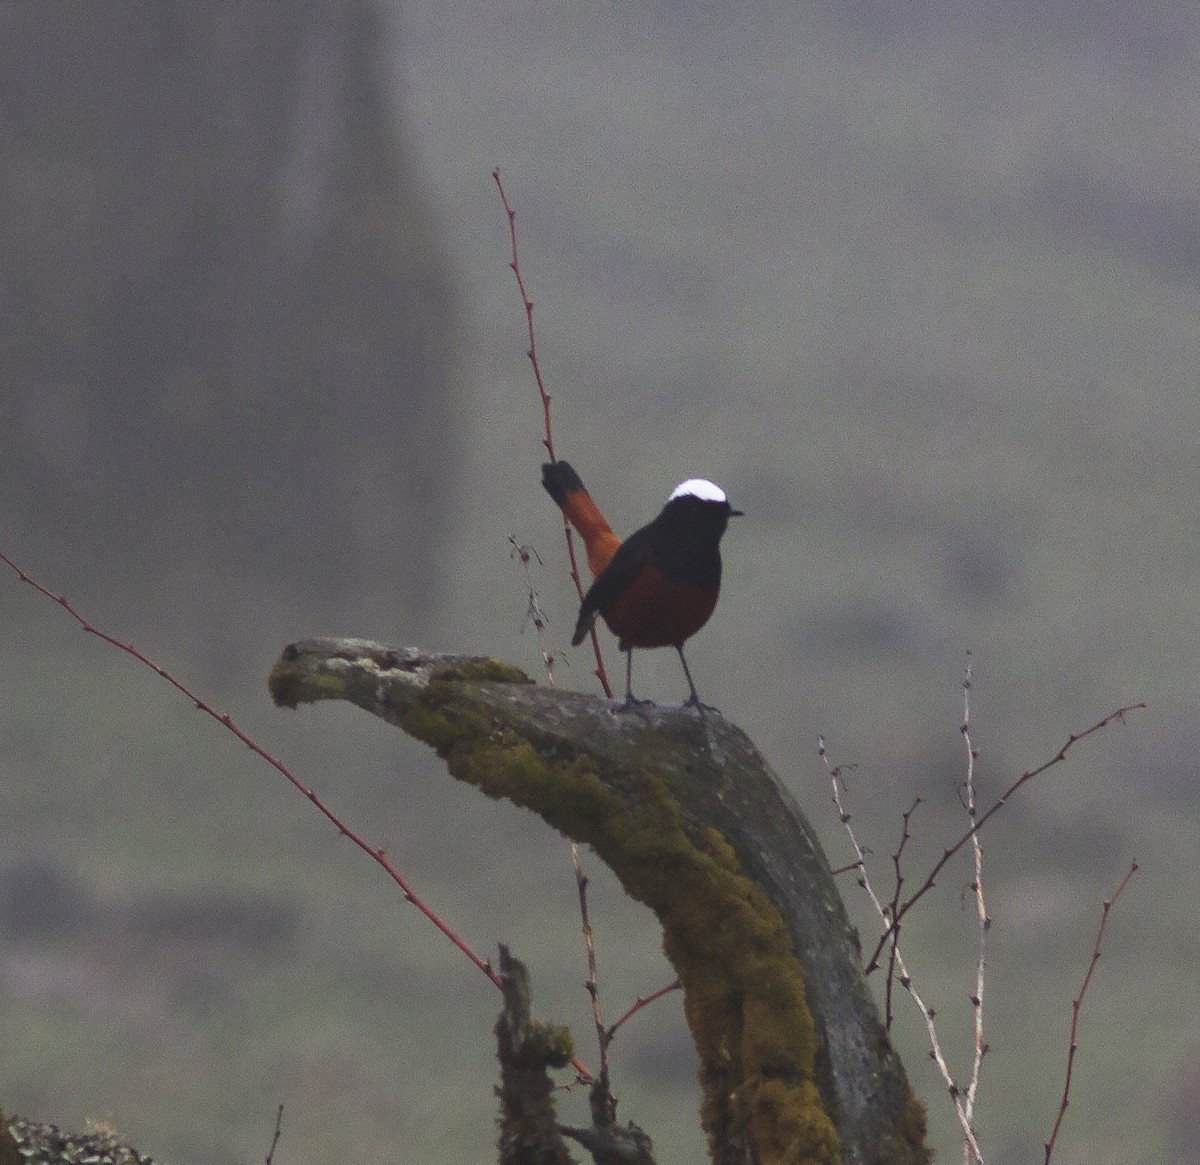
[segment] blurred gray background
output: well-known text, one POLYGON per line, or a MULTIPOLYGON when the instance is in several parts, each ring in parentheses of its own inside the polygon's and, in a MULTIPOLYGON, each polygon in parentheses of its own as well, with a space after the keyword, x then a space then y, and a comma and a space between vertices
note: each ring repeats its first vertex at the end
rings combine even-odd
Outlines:
MULTIPOLYGON (((850 860, 815 750, 819 732, 850 773, 849 805, 886 888, 902 812, 920 795, 907 865, 914 879, 962 829, 961 671, 973 652, 972 726, 985 802, 1116 705, 1146 699, 1149 710, 1085 743, 1006 808, 984 835, 991 932, 980 1134, 991 1163, 1040 1160, 1062 1089, 1070 1011, 1106 897, 1135 856, 1144 866, 1115 913, 1082 1021, 1075 1085, 1055 1161, 1109 1165, 1200 1160, 1200 1025, 1197 1021, 1197 497, 1200 492, 1200 29, 1191 5, 579 5, 566 2, 375 6, 356 0, 79 5, 46 0, 0 9, 0 548, 112 633, 135 642, 247 728, 398 863, 428 900, 484 953, 504 941, 531 964, 539 1013, 571 1022, 594 1063, 568 845, 531 817, 457 787, 424 751, 349 707, 276 712, 264 692, 266 668, 288 639, 335 632, 540 663, 508 534, 540 550, 535 578, 560 651, 575 617, 556 512, 538 485, 541 427, 493 165, 513 199, 561 456, 571 458, 620 532, 646 521, 683 476, 714 476, 747 514, 727 535, 725 598, 688 653, 701 693, 749 731, 811 816, 836 866, 850 860)), ((493 990, 280 777, 148 671, 92 638, 11 575, 0 587, 0 1104, 66 1126, 107 1119, 143 1150, 176 1165, 234 1165, 263 1159, 279 1102, 286 1108, 279 1162, 490 1160, 494 1138, 493 990)), ((621 1112, 653 1133, 663 1165, 700 1159, 693 1057, 676 998, 633 1020, 612 1051, 621 1112)), ((975 938, 964 864, 945 876, 907 932, 909 958, 959 1073, 968 1069, 975 938)), ((653 921, 590 861, 603 1001, 611 1016, 670 979, 653 921)), ((915 1009, 901 998, 896 1032, 944 1160, 960 1153, 915 1009)), ((638 693, 676 702, 685 688, 671 652, 636 658, 638 693)), ((587 653, 567 649, 558 682, 593 690, 587 653)), ((865 935, 875 926, 849 877, 845 894, 865 935)))

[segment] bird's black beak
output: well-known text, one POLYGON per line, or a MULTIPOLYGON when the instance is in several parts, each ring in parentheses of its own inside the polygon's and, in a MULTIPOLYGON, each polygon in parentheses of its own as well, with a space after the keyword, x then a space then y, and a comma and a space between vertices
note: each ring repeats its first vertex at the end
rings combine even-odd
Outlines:
POLYGON ((732 517, 745 516, 743 511, 735 509, 731 509, 728 514, 728 517, 732 517))

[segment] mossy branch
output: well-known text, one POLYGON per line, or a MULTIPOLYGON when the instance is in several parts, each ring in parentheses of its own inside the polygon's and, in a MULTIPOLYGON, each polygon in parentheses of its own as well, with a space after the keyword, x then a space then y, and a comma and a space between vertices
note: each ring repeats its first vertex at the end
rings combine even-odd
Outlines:
POLYGON ((861 951, 819 845, 800 810, 745 734, 718 715, 662 706, 621 713, 611 700, 537 687, 517 669, 493 659, 433 654, 354 639, 314 639, 287 646, 271 671, 270 688, 276 703, 290 707, 325 699, 346 699, 436 748, 454 777, 534 811, 571 839, 592 846, 632 896, 652 908, 663 925, 665 950, 683 985, 685 1010, 701 1063, 702 1117, 714 1165, 791 1165, 841 1161, 849 1165, 903 1165, 927 1162, 923 1109, 911 1092, 860 971, 861 951))
POLYGON ((499 1165, 575 1165, 557 1125, 553 1101, 553 1084, 547 1069, 566 1066, 574 1052, 568 1029, 534 1020, 531 1010, 531 989, 527 970, 502 944, 499 951, 500 974, 503 985, 504 1007, 496 1027, 502 1084, 498 1090, 501 1107, 499 1147, 499 1165))

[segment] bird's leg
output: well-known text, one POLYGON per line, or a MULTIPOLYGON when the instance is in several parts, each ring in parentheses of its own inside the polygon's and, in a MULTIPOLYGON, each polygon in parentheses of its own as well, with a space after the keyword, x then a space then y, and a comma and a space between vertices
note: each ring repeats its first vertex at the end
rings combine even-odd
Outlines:
POLYGON ((653 705, 653 700, 638 700, 633 696, 631 686, 632 664, 632 648, 627 648, 626 653, 627 658, 626 677, 626 694, 624 703, 621 710, 636 710, 645 705, 653 705))
POLYGON ((701 702, 685 658, 682 645, 675 645, 690 688, 690 696, 684 704, 685 707, 692 706, 696 707, 702 717, 707 707, 701 702))

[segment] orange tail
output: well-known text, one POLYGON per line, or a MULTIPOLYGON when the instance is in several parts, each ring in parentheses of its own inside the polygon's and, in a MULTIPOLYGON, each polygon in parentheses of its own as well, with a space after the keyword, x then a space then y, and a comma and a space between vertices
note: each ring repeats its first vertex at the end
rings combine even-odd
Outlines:
POLYGON ((594 577, 600 574, 608 564, 621 543, 587 492, 575 470, 565 461, 543 464, 543 486, 563 512, 564 516, 579 533, 584 541, 589 569, 594 577))

